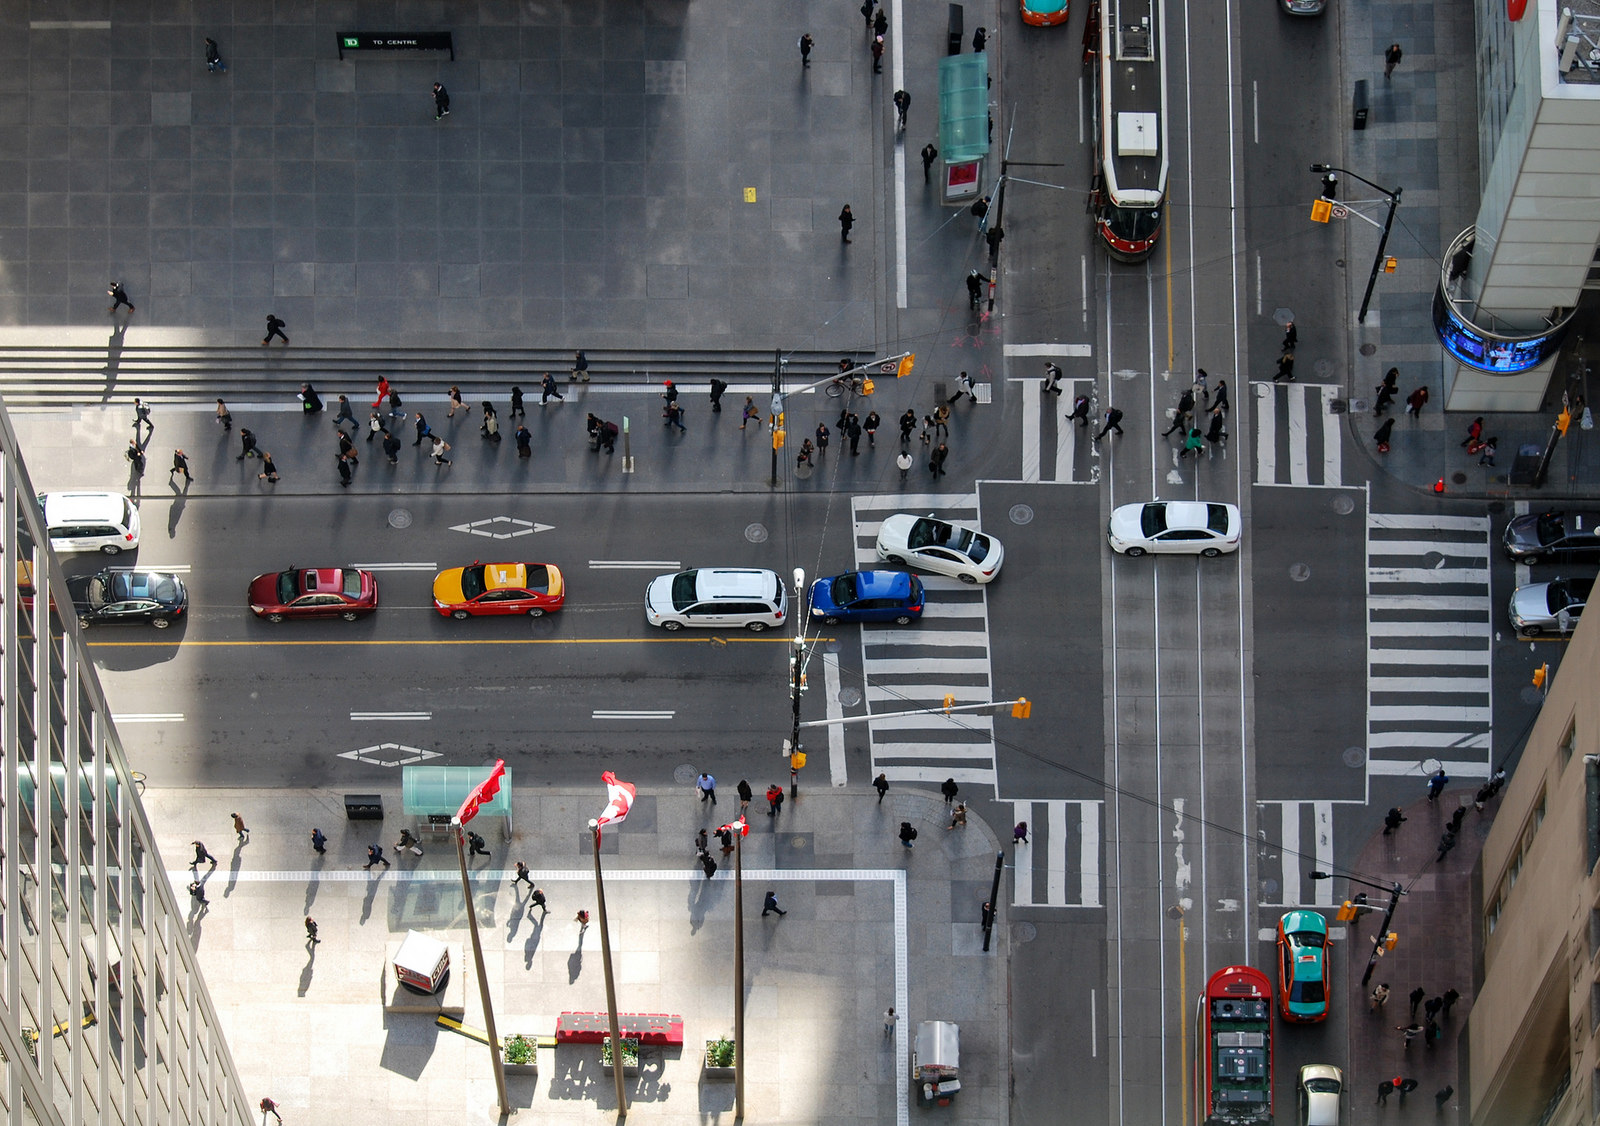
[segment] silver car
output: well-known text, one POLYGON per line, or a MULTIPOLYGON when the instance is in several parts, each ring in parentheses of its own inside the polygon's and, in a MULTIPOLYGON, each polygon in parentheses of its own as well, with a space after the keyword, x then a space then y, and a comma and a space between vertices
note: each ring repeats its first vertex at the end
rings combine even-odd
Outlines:
POLYGON ((1342 1089, 1342 1072, 1337 1066, 1324 1064, 1308 1064, 1300 1069, 1297 1084, 1299 1119, 1300 1126, 1339 1126, 1342 1089))
POLYGON ((1553 581, 1526 585, 1513 590, 1509 607, 1509 618, 1522 636, 1536 636, 1546 633, 1571 633, 1577 626, 1594 580, 1559 578, 1553 581))

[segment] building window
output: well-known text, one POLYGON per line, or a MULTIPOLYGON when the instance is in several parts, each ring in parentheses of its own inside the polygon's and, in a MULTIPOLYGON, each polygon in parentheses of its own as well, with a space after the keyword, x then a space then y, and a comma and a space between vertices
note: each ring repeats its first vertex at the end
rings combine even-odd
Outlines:
POLYGON ((1592 1037, 1600 1029, 1600 982, 1591 983, 1589 1031, 1592 1037))
POLYGON ((1591 960, 1600 948, 1600 908, 1591 908, 1589 924, 1588 945, 1588 952, 1591 960))
POLYGON ((1570 723, 1559 745, 1560 759, 1560 765, 1564 769, 1571 759, 1576 746, 1576 726, 1575 721, 1570 723))

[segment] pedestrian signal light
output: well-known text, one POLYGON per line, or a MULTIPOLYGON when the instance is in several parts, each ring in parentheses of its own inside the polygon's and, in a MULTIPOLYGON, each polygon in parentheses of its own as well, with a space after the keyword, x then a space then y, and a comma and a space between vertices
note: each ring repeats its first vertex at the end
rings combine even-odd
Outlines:
POLYGON ((802 768, 806 765, 807 757, 803 751, 795 750, 790 757, 791 770, 798 770, 802 768))
POLYGON ((784 448, 786 437, 786 431, 780 427, 773 430, 772 447, 775 450, 780 450, 784 448))
POLYGON ((1348 922, 1356 918, 1358 913, 1354 904, 1349 900, 1345 900, 1336 913, 1336 921, 1348 922))
POLYGON ((1535 669, 1533 674, 1532 683, 1535 688, 1544 689, 1548 676, 1549 665, 1546 663, 1535 669))
POLYGON ((1398 943, 1398 932, 1390 931, 1385 936, 1383 942, 1384 949, 1388 951, 1392 951, 1398 943))
POLYGON ((1326 224, 1331 220, 1332 204, 1325 199, 1319 199, 1313 202, 1311 214, 1312 221, 1326 224))
POLYGON ((1322 179, 1322 198, 1329 200, 1333 200, 1337 198, 1337 190, 1338 178, 1336 174, 1332 172, 1327 172, 1322 179))
POLYGON ((863 378, 862 393, 869 396, 874 392, 875 386, 874 382, 869 378, 863 378))
POLYGON ((954 698, 953 694, 945 693, 943 706, 947 714, 954 704, 954 698))
POLYGON ((901 359, 897 365, 896 374, 897 379, 908 375, 912 372, 916 358, 914 354, 908 354, 901 359))
POLYGON ((1384 271, 1391 274, 1397 271, 1397 257, 1390 256, 1385 259, 1384 271))
POLYGON ((1556 421, 1556 427, 1562 437, 1566 436, 1572 417, 1569 409, 1563 408, 1556 421))
POLYGON ((1012 717, 1022 719, 1029 718, 1031 714, 1031 702, 1026 698, 1020 698, 1012 704, 1012 717))

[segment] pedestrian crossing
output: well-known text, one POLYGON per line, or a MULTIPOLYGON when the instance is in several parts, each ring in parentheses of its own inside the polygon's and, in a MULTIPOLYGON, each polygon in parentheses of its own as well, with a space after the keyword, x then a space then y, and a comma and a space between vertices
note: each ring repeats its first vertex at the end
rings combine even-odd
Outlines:
POLYGON ((1013 905, 1019 907, 1037 906, 1098 908, 1102 906, 1102 800, 1041 800, 1013 802, 1013 823, 1028 822, 1029 843, 1015 842, 1013 849, 1013 905))
MULTIPOLYGON (((960 704, 992 700, 985 588, 936 575, 920 574, 928 596, 920 623, 910 627, 864 624, 860 627, 866 702, 870 714, 941 708, 948 693, 960 704)), ((868 723, 873 775, 884 772, 891 782, 939 783, 950 777, 964 787, 996 787, 993 717, 983 713, 944 713, 938 710, 922 715, 872 719, 868 723)), ((905 494, 862 496, 852 498, 857 568, 883 567, 874 550, 881 520, 896 512, 929 513, 971 526, 979 526, 977 495, 905 494)))
POLYGON ((1368 513, 1367 521, 1368 649, 1368 775, 1413 775, 1422 779, 1440 763, 1453 778, 1486 777, 1490 772, 1492 607, 1490 585, 1490 524, 1489 517, 1368 513))
POLYGON ((1042 391, 1040 377, 1013 379, 1021 391, 1022 412, 1021 477, 1024 482, 1093 483, 1099 480, 1098 452, 1090 439, 1100 423, 1097 413, 1098 402, 1094 379, 1061 379, 1060 396, 1042 391), (1067 417, 1079 395, 1089 396, 1089 423, 1068 422, 1067 417))
POLYGON ((1332 880, 1312 881, 1307 874, 1312 870, 1331 871, 1334 864, 1332 833, 1333 801, 1262 801, 1257 803, 1258 831, 1258 902, 1260 906, 1281 909, 1332 907, 1334 903, 1332 880))
POLYGON ((1286 383, 1280 384, 1264 381, 1252 383, 1255 399, 1255 485, 1340 488, 1341 484, 1341 416, 1331 411, 1339 390, 1334 385, 1286 383))

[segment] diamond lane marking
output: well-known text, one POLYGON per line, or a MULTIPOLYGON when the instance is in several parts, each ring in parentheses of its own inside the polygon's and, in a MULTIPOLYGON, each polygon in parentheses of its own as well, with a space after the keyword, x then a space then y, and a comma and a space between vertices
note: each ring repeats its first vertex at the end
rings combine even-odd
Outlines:
POLYGON ((505 516, 498 516, 463 524, 450 526, 449 530, 496 539, 508 539, 549 530, 553 530, 553 526, 505 516))
POLYGON ((390 742, 380 744, 340 753, 337 757, 391 768, 415 763, 442 756, 441 752, 435 752, 390 742))

